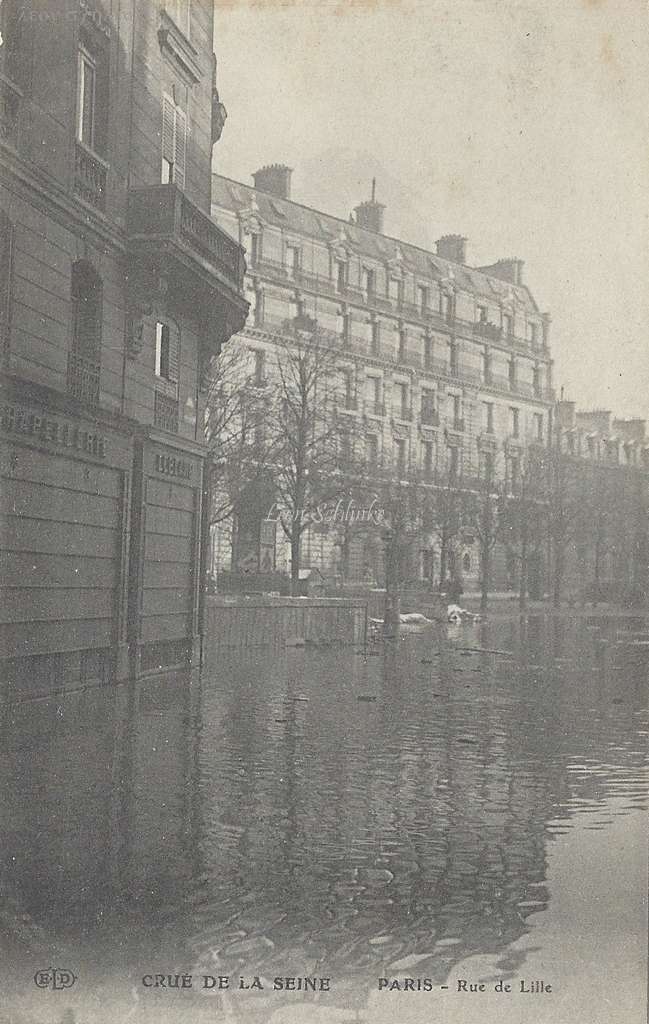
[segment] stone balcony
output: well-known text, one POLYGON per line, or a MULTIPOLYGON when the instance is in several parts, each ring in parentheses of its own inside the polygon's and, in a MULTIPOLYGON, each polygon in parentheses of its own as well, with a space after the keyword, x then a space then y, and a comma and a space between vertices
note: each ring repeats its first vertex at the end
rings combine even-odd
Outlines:
POLYGON ((243 327, 249 306, 243 295, 245 264, 243 249, 205 213, 201 210, 173 183, 134 189, 129 194, 127 225, 129 255, 132 273, 149 279, 149 287, 162 279, 177 305, 201 320, 210 334, 217 340, 224 340, 243 327))

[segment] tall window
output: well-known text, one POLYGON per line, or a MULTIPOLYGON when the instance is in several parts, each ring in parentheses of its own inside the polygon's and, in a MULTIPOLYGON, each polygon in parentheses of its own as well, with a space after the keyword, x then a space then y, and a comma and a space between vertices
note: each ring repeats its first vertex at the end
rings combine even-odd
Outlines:
POLYGON ((102 35, 91 28, 81 30, 78 54, 77 89, 77 115, 76 132, 78 140, 95 153, 101 155, 105 154, 107 142, 108 115, 109 65, 108 40, 102 35))
POLYGON ((483 379, 485 383, 490 383, 491 379, 491 353, 486 348, 482 354, 482 363, 483 379))
POLYGON ((453 409, 453 424, 456 429, 462 429, 462 399, 460 395, 452 395, 453 409))
POLYGON ((71 289, 72 309, 72 336, 71 349, 68 359, 68 391, 80 400, 92 404, 99 402, 99 386, 101 343, 102 303, 102 283, 99 276, 91 265, 83 260, 73 264, 71 289))
POLYGON ((455 342, 451 342, 449 345, 449 369, 452 374, 458 374, 459 370, 459 345, 455 342))
POLYGON ((398 350, 397 357, 399 362, 404 362, 406 357, 407 347, 406 330, 400 325, 398 333, 398 350))
POLYGON ((408 419, 408 388, 406 383, 400 382, 395 382, 394 386, 395 406, 395 412, 397 416, 404 419, 408 419))
POLYGON ((535 413, 534 416, 535 432, 535 436, 537 441, 542 441, 544 436, 543 413, 535 413))
POLYGON ((435 391, 428 389, 422 389, 421 396, 421 423, 430 425, 434 424, 436 419, 435 400, 435 391))
POLYGON ((444 318, 450 320, 453 316, 453 300, 450 294, 443 292, 440 295, 440 312, 444 318))
POLYGON ((427 370, 433 367, 433 340, 428 334, 424 339, 424 365, 427 370))
POLYGON ((161 180, 163 184, 175 183, 184 190, 185 181, 187 121, 185 112, 170 99, 166 94, 163 98, 162 136, 162 161, 161 180))
POLYGON ((399 473, 404 474, 407 467, 407 443, 405 439, 395 439, 394 443, 395 461, 395 467, 399 473))
POLYGON ((503 313, 502 318, 502 323, 503 333, 509 338, 513 333, 513 320, 511 314, 503 313))
POLYGON ((520 412, 518 408, 511 407, 510 410, 510 429, 511 435, 515 438, 519 438, 519 430, 520 412))
POLYGON ((286 245, 286 260, 287 268, 294 277, 298 275, 301 268, 301 249, 297 246, 286 245))
POLYGON ((378 464, 378 437, 375 435, 367 435, 365 439, 365 444, 366 460, 369 467, 376 468, 378 464))
POLYGON ((476 309, 476 318, 478 323, 483 324, 487 323, 488 317, 488 311, 487 307, 482 305, 478 305, 476 309))
POLYGON ((430 291, 428 287, 423 285, 418 285, 418 298, 419 312, 423 315, 428 311, 430 304, 430 291))
POLYGON ((253 350, 253 383, 257 385, 262 385, 266 382, 265 359, 265 352, 262 350, 253 350))
POLYGON ((494 406, 492 402, 483 402, 484 414, 484 423, 485 431, 490 434, 494 432, 494 418, 493 414, 494 410, 494 406))
POLYGON ((249 253, 251 266, 255 266, 259 262, 261 251, 260 236, 257 232, 250 234, 250 246, 249 253))
POLYGON ((175 386, 171 389, 165 389, 174 391, 178 379, 179 359, 179 342, 177 329, 172 322, 157 321, 155 325, 155 375, 161 381, 175 386))
POLYGON ((370 405, 370 410, 377 415, 382 415, 383 411, 381 397, 381 378, 377 377, 368 377, 367 381, 368 397, 370 405))
POLYGON ((424 477, 429 480, 432 479, 434 467, 434 448, 433 443, 429 441, 425 441, 422 445, 422 462, 424 477))
POLYGON ((96 67, 94 61, 83 49, 79 54, 79 94, 77 130, 78 138, 90 148, 94 148, 95 118, 96 67))
POLYGON ((363 272, 364 280, 364 286, 367 299, 371 299, 375 293, 375 271, 366 267, 363 272))
POLYGON ((459 448, 453 446, 448 449, 448 465, 449 475, 451 479, 456 479, 459 473, 459 448))
POLYGON ((380 320, 374 318, 371 322, 371 353, 374 355, 380 355, 380 341, 381 327, 380 320))
POLYGON ((515 358, 512 357, 508 364, 508 378, 509 384, 512 389, 516 387, 517 381, 517 366, 515 358))
POLYGON ((344 292, 347 284, 347 263, 342 260, 336 260, 336 287, 339 292, 344 292))

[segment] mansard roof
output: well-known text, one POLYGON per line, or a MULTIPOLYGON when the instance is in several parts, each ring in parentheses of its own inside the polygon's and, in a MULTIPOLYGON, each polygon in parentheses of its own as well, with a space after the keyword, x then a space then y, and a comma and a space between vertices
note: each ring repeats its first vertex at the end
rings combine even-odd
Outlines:
POLYGON ((326 244, 340 244, 341 234, 345 236, 350 248, 361 257, 384 264, 402 257, 404 267, 423 280, 431 279, 455 285, 458 289, 481 295, 496 302, 506 302, 513 298, 529 313, 539 313, 538 307, 527 286, 513 284, 479 270, 440 257, 433 253, 399 239, 370 231, 348 221, 219 175, 215 173, 212 177, 212 204, 235 213, 250 209, 254 199, 261 221, 302 237, 309 237, 326 244))

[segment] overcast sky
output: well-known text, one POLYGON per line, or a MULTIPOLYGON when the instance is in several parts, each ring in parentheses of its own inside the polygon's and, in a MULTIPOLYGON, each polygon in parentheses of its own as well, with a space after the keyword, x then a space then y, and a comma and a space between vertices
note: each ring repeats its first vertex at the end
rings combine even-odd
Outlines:
POLYGON ((583 408, 605 407, 622 416, 649 415, 649 129, 649 41, 647 9, 643 0, 215 0, 219 88, 229 116, 221 141, 214 149, 216 171, 251 184, 250 173, 267 162, 285 162, 294 168, 292 198, 345 218, 356 203, 369 197, 372 176, 377 177, 377 197, 386 204, 385 232, 429 248, 445 232, 468 236, 468 262, 480 265, 508 255, 525 259, 525 277, 541 309, 551 311, 555 382, 583 408))

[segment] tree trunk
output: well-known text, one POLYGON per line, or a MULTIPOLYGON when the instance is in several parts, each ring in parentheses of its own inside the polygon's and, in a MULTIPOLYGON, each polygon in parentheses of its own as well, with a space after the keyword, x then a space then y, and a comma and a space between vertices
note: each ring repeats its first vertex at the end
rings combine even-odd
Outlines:
POLYGON ((485 543, 483 547, 481 564, 481 590, 480 609, 481 615, 485 615, 488 607, 488 598, 491 581, 491 552, 489 543, 485 543))
POLYGON ((396 575, 397 571, 397 559, 396 554, 397 546, 393 537, 386 545, 385 568, 385 602, 383 631, 384 637, 398 638, 400 631, 400 602, 396 575))
POLYGON ((520 576, 519 583, 519 610, 524 612, 527 606, 528 545, 527 531, 525 527, 521 540, 520 576))
POLYGON ((291 596, 295 597, 299 596, 300 582, 300 560, 301 538, 300 531, 294 526, 290 539, 291 561, 291 596))

